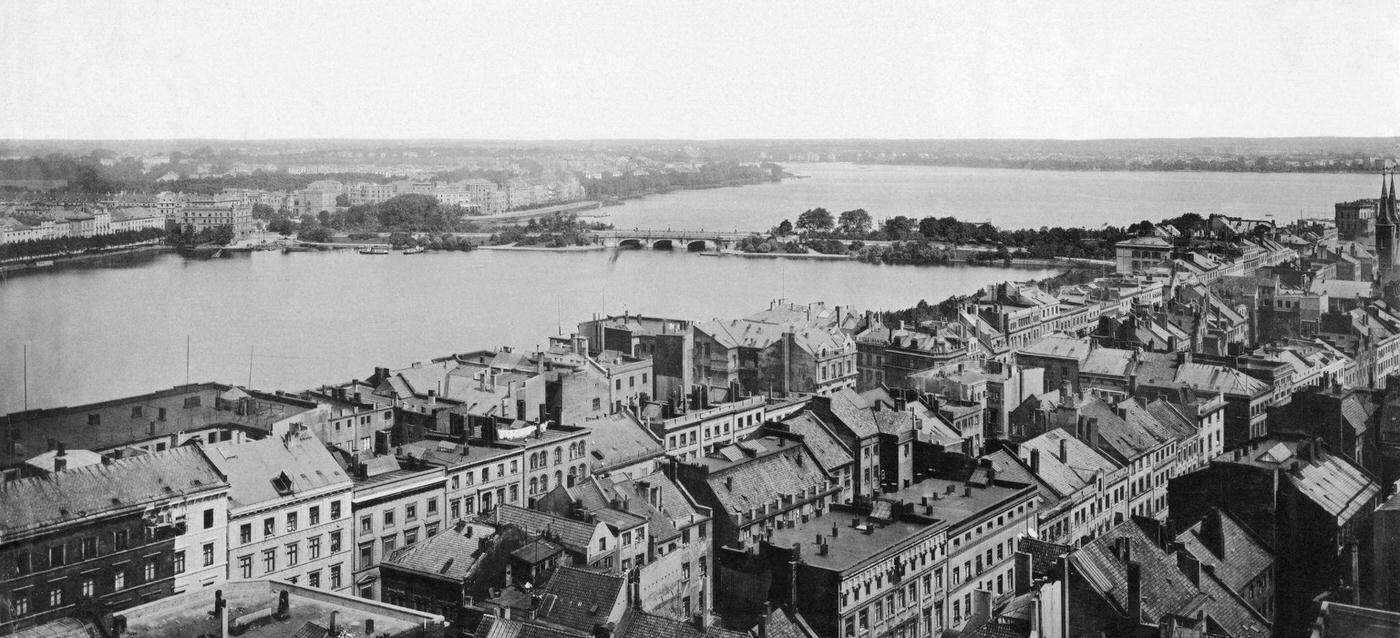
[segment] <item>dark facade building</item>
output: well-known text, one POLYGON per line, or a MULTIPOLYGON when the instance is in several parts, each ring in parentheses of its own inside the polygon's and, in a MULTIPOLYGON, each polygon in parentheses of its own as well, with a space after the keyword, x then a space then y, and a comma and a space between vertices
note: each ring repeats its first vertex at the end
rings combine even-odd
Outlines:
POLYGON ((178 550, 185 535, 226 523, 228 483, 198 447, 184 447, 0 484, 0 633, 7 634, 21 628, 68 616, 90 618, 103 610, 119 610, 177 593, 177 577, 200 566, 198 554, 187 558, 178 550), (216 502, 208 506, 190 507, 188 502, 216 502))
POLYGON ((1251 441, 1218 457, 1206 468, 1171 480, 1168 493, 1171 521, 1177 529, 1186 529, 1219 507, 1287 559, 1279 562, 1277 579, 1286 586, 1279 586, 1276 620, 1284 636, 1299 636, 1316 611, 1313 599, 1324 592, 1350 597, 1365 577, 1354 569, 1365 561, 1353 553, 1364 549, 1362 536, 1369 536, 1372 511, 1377 507, 1381 489, 1370 475, 1349 460, 1330 451, 1313 439, 1275 436, 1251 441))

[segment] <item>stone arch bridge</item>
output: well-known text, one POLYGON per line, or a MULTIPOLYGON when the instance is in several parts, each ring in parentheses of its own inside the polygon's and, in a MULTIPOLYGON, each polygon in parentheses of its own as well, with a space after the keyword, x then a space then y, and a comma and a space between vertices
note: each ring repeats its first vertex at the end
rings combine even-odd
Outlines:
POLYGON ((623 248, 702 251, 733 248, 740 240, 753 235, 754 231, 715 231, 705 230, 635 229, 600 230, 593 233, 605 246, 623 248))

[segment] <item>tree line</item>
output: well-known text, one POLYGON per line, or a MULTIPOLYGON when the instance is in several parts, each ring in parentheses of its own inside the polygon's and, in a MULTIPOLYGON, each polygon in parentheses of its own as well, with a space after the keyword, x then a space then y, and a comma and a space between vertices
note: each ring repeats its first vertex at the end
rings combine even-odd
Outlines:
POLYGON ((599 178, 583 178, 581 182, 587 197, 591 199, 611 199, 626 198, 655 193, 663 193, 672 190, 747 184, 780 180, 785 174, 781 166, 771 163, 764 163, 760 165, 747 165, 736 162, 712 162, 702 165, 697 171, 655 170, 640 174, 630 172, 617 175, 605 171, 599 178))
POLYGON ((37 257, 60 254, 77 254, 98 251, 109 248, 161 239, 167 235, 165 229, 148 228, 86 237, 60 237, 0 244, 0 261, 14 258, 37 257))

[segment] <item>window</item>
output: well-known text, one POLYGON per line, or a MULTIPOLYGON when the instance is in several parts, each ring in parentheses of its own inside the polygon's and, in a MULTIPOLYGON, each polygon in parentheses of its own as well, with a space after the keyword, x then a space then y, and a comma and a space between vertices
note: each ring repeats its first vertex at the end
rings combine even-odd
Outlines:
POLYGON ((607 540, 606 537, 600 537, 598 543, 598 551, 606 551, 607 540))
POLYGON ((416 520, 417 516, 417 506, 414 504, 407 504, 405 512, 405 521, 412 521, 416 520))
POLYGON ((426 501, 426 511, 428 516, 437 515, 439 508, 439 503, 435 496, 426 501))
POLYGON ((61 586, 54 586, 50 591, 49 604, 50 608, 56 608, 62 606, 63 602, 63 591, 61 586))
POLYGON ((298 514, 295 512, 291 512, 287 514, 286 532, 290 532, 295 531, 298 527, 298 514))
POLYGON ((395 536, 387 536, 382 538, 382 555, 387 559, 397 546, 397 540, 395 536))
POLYGON ((95 584, 93 578, 86 578, 81 581, 80 588, 80 596, 90 598, 94 596, 95 590, 95 584))
POLYGON ((150 558, 143 566, 143 582, 153 582, 156 578, 156 558, 150 558))
POLYGON ((299 543, 290 543, 285 546, 288 567, 289 566, 294 566, 298 564, 299 548, 299 543))
POLYGON ((360 528, 362 533, 368 533, 372 532, 372 520, 370 515, 362 516, 360 528))
POLYGON ((359 568, 363 569, 372 566, 374 561, 373 554, 373 541, 366 541, 359 546, 359 568))
POLYGON ((58 545, 50 546, 48 550, 49 560, 49 564, 50 568, 64 565, 65 553, 65 546, 61 544, 58 545))
POLYGON ((592 410, 597 411, 601 410, 601 402, 600 398, 592 398, 592 410))
POLYGON ((95 557, 98 555, 97 539, 93 537, 83 539, 81 543, 83 558, 87 559, 95 557))
POLYGON ((239 536, 240 544, 246 544, 251 542, 251 524, 247 524, 245 523, 240 526, 239 536))
POLYGON ((238 561, 240 577, 244 579, 248 579, 252 578, 252 555, 246 555, 238 558, 238 561))
POLYGON ((262 556, 264 565, 264 573, 270 573, 276 570, 276 566, 275 549, 267 549, 262 552, 262 556))
POLYGON ((203 510, 203 529, 210 529, 214 527, 215 517, 215 511, 211 508, 203 510))
POLYGON ((330 567, 330 584, 333 589, 339 588, 341 585, 341 564, 337 564, 330 567))
POLYGON ((185 553, 182 551, 174 553, 172 560, 173 572, 176 574, 180 574, 185 572, 185 553))
POLYGON ((333 520, 339 519, 341 516, 341 503, 338 501, 334 501, 330 503, 330 518, 333 520))
POLYGON ((203 566, 207 567, 214 565, 215 555, 215 550, 214 543, 207 543, 202 546, 202 552, 203 566))
POLYGON ((309 560, 314 560, 320 557, 321 541, 320 535, 308 539, 308 556, 309 560))
POLYGON ((271 537, 275 531, 275 518, 270 517, 263 520, 264 538, 271 537))
POLYGON ((336 530, 330 533, 330 537, 329 548, 331 553, 335 553, 341 551, 342 539, 341 532, 340 530, 336 530))
POLYGON ((682 580, 689 580, 691 577, 691 565, 689 561, 687 561, 682 563, 682 580))
POLYGON ((417 529, 412 529, 404 531, 404 544, 406 548, 416 543, 417 539, 418 531, 417 529))
POLYGON ((395 526, 395 513, 393 509, 383 510, 382 515, 383 524, 386 528, 395 526))
POLYGON ((308 525, 316 525, 320 523, 320 507, 317 505, 312 505, 308 511, 308 525))

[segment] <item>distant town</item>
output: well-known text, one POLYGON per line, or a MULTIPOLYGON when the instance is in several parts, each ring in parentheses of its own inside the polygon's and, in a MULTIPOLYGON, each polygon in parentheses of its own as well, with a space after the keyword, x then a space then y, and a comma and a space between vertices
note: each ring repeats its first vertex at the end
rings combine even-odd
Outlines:
MULTIPOLYGON (((894 230, 954 243, 981 242, 1071 242, 1112 271, 1042 282, 1005 282, 894 313, 777 298, 744 317, 708 320, 626 313, 589 318, 536 348, 502 347, 457 353, 300 389, 255 388, 225 381, 193 383, 81 406, 37 408, 0 416, 0 635, 123 635, 739 637, 1347 636, 1394 616, 1400 605, 1400 499, 1392 488, 1400 478, 1400 220, 1393 173, 1386 171, 1379 197, 1336 203, 1334 218, 1292 222, 1197 214, 1070 238, 1063 233, 1015 236, 953 220, 899 221, 894 230)), ((250 232, 255 204, 307 217, 419 195, 486 214, 592 196, 588 180, 427 180, 420 176, 385 182, 312 181, 292 191, 120 195, 53 215, 42 204, 20 203, 11 212, 51 219, 7 228, 5 244, 163 230, 172 219, 199 232, 232 226, 233 242, 250 232)), ((813 209, 789 232, 808 241, 846 241, 884 231, 854 211, 839 217, 813 209)))

